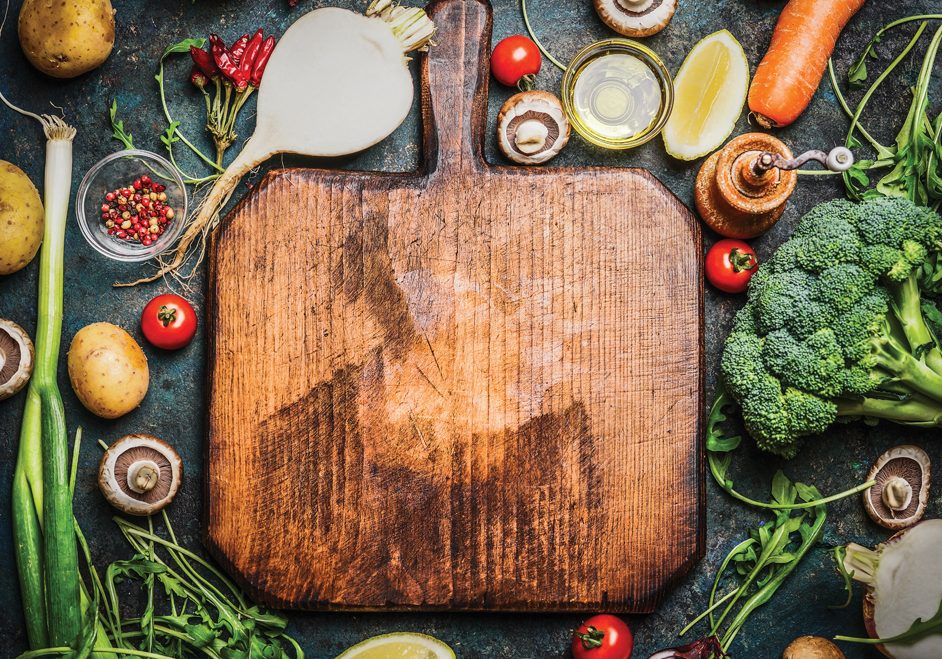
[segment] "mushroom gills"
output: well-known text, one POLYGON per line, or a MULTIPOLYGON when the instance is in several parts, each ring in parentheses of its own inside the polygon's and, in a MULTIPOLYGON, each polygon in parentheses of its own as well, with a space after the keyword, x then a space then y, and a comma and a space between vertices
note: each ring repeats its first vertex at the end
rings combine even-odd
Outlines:
POLYGON ((530 165, 544 163, 557 155, 568 143, 570 127, 559 99, 545 91, 526 91, 514 95, 506 101, 499 112, 497 130, 499 147, 506 157, 517 163, 530 165))
POLYGON ((902 445, 890 449, 881 455, 874 463, 868 475, 868 480, 873 480, 877 484, 863 494, 863 501, 866 512, 875 523, 892 530, 900 530, 911 526, 920 520, 925 512, 931 478, 931 466, 929 457, 921 448, 911 445, 902 445))
POLYGON ((124 512, 136 515, 150 515, 160 510, 171 502, 178 491, 182 478, 182 462, 178 454, 170 445, 151 435, 138 434, 125 436, 114 443, 104 454, 99 469, 99 487, 110 504, 124 512))
POLYGON ((33 346, 29 337, 21 327, 12 321, 0 319, 0 401, 8 398, 19 392, 27 383, 32 372, 33 364, 33 346))

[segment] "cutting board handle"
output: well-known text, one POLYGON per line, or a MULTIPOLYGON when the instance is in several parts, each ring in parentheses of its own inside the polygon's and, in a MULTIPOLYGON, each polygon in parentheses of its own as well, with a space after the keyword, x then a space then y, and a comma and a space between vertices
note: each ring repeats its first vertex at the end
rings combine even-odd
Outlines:
POLYGON ((426 9, 437 28, 434 45, 422 60, 421 77, 421 99, 425 164, 432 178, 450 173, 478 171, 484 167, 483 148, 486 123, 492 10, 488 0, 435 0, 426 9))

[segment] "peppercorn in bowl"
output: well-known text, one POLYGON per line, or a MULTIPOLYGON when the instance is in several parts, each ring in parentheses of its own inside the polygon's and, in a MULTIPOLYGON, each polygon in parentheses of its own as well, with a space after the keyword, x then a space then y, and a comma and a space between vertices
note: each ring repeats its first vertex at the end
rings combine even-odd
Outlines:
POLYGON ((158 154, 141 150, 124 150, 107 156, 94 165, 83 178, 76 195, 76 215, 82 235, 96 251, 115 260, 127 262, 145 261, 164 252, 176 242, 183 230, 187 213, 187 195, 184 183, 177 169, 158 154))

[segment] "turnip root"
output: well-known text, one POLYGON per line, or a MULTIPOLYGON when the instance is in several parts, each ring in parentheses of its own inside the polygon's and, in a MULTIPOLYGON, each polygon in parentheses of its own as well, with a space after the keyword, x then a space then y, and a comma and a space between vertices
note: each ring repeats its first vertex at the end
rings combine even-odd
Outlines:
MULTIPOLYGON (((939 548, 942 544, 942 519, 934 519, 921 522, 872 550, 853 543, 847 546, 843 564, 844 570, 856 580, 866 584, 868 589, 864 605, 865 619, 868 632, 874 639, 892 639, 908 632, 917 620, 922 620, 922 633, 916 637, 882 644, 881 651, 895 659, 936 659, 942 656, 942 621, 937 620, 942 608, 942 561, 938 559, 939 548), (923 625, 932 621, 938 624, 923 625)), ((874 643, 873 639, 857 639, 839 636, 838 640, 874 643)))
POLYGON ((412 106, 414 88, 406 54, 429 48, 435 27, 422 9, 400 7, 389 0, 374 0, 364 15, 336 7, 321 8, 304 15, 290 26, 274 49, 258 93, 257 129, 207 195, 177 246, 171 261, 164 264, 156 274, 128 285, 151 281, 182 267, 191 246, 199 238, 202 242, 218 223, 219 213, 244 175, 274 155, 285 153, 323 157, 334 157, 358 152, 383 140, 401 124, 412 106))

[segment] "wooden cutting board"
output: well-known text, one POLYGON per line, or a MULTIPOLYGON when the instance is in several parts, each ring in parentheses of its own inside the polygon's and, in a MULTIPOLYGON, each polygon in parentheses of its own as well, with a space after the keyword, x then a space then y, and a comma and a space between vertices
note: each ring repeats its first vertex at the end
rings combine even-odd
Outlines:
POLYGON ((565 169, 492 166, 483 161, 491 11, 485 0, 437 0, 429 10, 439 28, 438 44, 421 64, 426 165, 416 174, 296 169, 272 171, 220 227, 211 250, 206 541, 215 555, 256 598, 274 606, 314 609, 418 608, 423 609, 649 611, 704 552, 704 481, 700 424, 703 412, 701 238, 696 218, 653 177, 642 170, 603 168, 565 169))

